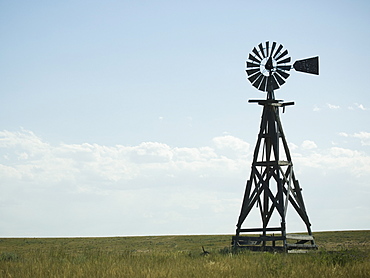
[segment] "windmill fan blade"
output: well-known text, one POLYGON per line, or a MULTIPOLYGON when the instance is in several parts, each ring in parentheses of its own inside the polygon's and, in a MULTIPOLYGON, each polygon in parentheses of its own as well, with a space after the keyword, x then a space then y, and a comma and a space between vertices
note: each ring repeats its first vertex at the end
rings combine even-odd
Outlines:
POLYGON ((262 60, 263 59, 260 55, 255 47, 254 47, 252 51, 255 55, 256 53, 256 57, 257 56, 262 60))
POLYGON ((319 58, 318 56, 316 57, 306 59, 298 60, 293 64, 294 69, 297 71, 313 74, 319 75, 319 58))
POLYGON ((279 56, 275 59, 278 60, 287 55, 288 54, 288 50, 285 50, 284 52, 279 55, 279 56))
POLYGON ((273 57, 274 59, 276 57, 279 52, 280 52, 283 47, 284 46, 280 44, 276 52, 273 57))
POLYGON ((291 67, 291 65, 281 66, 280 67, 278 64, 277 69, 288 71, 290 71, 291 67))
POLYGON ((257 70, 255 67, 254 69, 246 70, 247 75, 249 76, 255 74, 255 73, 260 71, 257 67, 257 70))
POLYGON ((270 56, 272 56, 275 48, 276 46, 276 42, 273 42, 271 51, 270 56))
POLYGON ((258 89, 262 91, 266 91, 267 77, 265 76, 263 76, 263 79, 258 89))
POLYGON ((259 60, 254 56, 250 54, 249 55, 248 59, 249 59, 258 63, 262 62, 260 61, 262 60, 259 60))
POLYGON ((275 78, 279 84, 279 85, 283 85, 285 83, 284 79, 280 77, 280 75, 276 73, 273 74, 275 78))
POLYGON ((257 72, 259 72, 259 69, 249 69, 251 70, 246 70, 248 76, 255 74, 257 72))
POLYGON ((255 73, 257 74, 252 75, 247 79, 252 83, 261 75, 263 74, 260 73, 255 73))
POLYGON ((286 79, 291 75, 281 70, 277 69, 277 73, 278 73, 286 79))
POLYGON ((265 56, 262 44, 261 42, 258 46, 261 52, 263 57, 265 58, 267 56, 265 56))
POLYGON ((269 41, 267 41, 266 44, 266 57, 269 57, 269 41))
POLYGON ((260 67, 260 65, 258 64, 253 63, 249 62, 247 62, 247 68, 260 67))
POLYGON ((291 61, 291 57, 289 57, 285 59, 277 62, 277 64, 288 63, 291 61))
POLYGON ((252 85, 258 89, 259 86, 264 76, 263 74, 260 74, 256 81, 252 84, 252 85))

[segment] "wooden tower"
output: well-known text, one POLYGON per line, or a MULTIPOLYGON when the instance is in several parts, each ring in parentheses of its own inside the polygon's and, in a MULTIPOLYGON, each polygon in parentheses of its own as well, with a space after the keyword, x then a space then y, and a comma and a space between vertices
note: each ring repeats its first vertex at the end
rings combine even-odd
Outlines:
MULTIPOLYGON (((260 47, 260 51, 254 51, 256 55, 249 58, 252 62, 247 62, 247 73, 253 78, 248 78, 257 89, 267 92, 267 100, 248 100, 252 103, 257 103, 263 107, 259 133, 254 152, 250 176, 246 184, 245 192, 235 234, 232 239, 233 248, 244 247, 254 251, 275 250, 287 251, 293 249, 317 249, 311 230, 311 224, 305 206, 300 185, 294 174, 292 159, 279 116, 279 109, 285 110, 285 106, 294 105, 294 103, 275 99, 273 91, 283 84, 280 79, 285 76, 285 80, 289 75, 286 71, 290 70, 291 66, 283 65, 279 62, 287 53, 281 57, 281 51, 274 52, 275 47, 270 47, 266 41, 266 48, 260 47), (308 233, 296 235, 287 234, 286 224, 288 205, 291 205, 306 227, 308 233), (257 227, 250 227, 248 220, 251 212, 257 210, 262 223, 257 227), (256 61, 259 55, 261 59, 257 67, 256 61), (257 79, 261 79, 258 84, 257 79)), ((294 67, 297 71, 319 74, 317 64, 317 73, 306 70, 300 70, 305 66, 300 64, 296 66, 297 62, 307 61, 313 58, 295 62, 294 67)))

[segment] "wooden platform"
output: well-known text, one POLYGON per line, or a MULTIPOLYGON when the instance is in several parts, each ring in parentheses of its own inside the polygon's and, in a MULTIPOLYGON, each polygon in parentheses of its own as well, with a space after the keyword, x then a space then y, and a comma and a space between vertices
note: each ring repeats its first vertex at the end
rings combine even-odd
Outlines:
POLYGON ((233 248, 237 249, 239 248, 248 249, 252 251, 274 251, 287 252, 290 250, 302 249, 303 250, 312 250, 317 249, 317 245, 314 242, 314 238, 312 235, 290 234, 285 235, 287 236, 275 235, 268 235, 264 236, 260 235, 246 236, 232 236, 232 244, 233 248))

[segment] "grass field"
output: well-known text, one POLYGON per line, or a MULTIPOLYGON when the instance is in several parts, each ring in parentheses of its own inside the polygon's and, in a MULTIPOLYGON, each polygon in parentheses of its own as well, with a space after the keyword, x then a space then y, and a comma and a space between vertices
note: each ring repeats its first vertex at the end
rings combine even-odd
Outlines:
POLYGON ((4 238, 0 239, 0 277, 154 277, 337 277, 370 277, 370 231, 345 231, 341 232, 323 232, 313 233, 320 250, 304 254, 264 253, 245 251, 236 254, 230 252, 231 235, 170 236, 120 237, 98 238, 4 238), (202 255, 202 246, 211 253, 207 256, 202 255))

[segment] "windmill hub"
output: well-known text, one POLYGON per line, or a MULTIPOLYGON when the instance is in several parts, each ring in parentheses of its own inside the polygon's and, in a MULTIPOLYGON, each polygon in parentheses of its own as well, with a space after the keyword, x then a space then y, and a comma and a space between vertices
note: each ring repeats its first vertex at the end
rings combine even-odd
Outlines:
POLYGON ((291 59, 288 55, 288 51, 284 49, 282 45, 275 42, 271 43, 268 41, 253 48, 246 63, 248 79, 254 87, 263 92, 267 92, 267 100, 248 100, 252 103, 257 103, 263 107, 260 128, 255 148, 250 177, 247 182, 241 210, 237 224, 236 235, 232 238, 232 243, 235 248, 242 247, 257 251, 274 250, 278 249, 287 251, 291 249, 317 249, 311 230, 311 227, 299 183, 295 176, 291 156, 279 116, 279 109, 295 103, 291 102, 283 102, 274 98, 274 90, 279 89, 290 75, 290 70, 294 69, 301 72, 319 74, 318 57, 299 60, 290 65, 291 59), (292 206, 307 228, 307 235, 288 235, 286 228, 286 218, 289 203, 292 206), (249 217, 254 211, 261 217, 261 227, 250 227, 251 222, 249 217), (253 233, 248 236, 242 234, 253 233), (297 240, 294 244, 291 240, 297 240), (257 233, 261 233, 258 237, 257 233))
MULTIPOLYGON (((269 57, 265 65, 265 68, 269 71, 270 71, 274 68, 273 61, 272 57, 269 57)), ((275 61, 274 61, 275 63, 277 62, 275 61)))
POLYGON ((271 57, 267 58, 264 58, 261 62, 260 68, 260 72, 265 76, 268 77, 271 73, 276 71, 277 62, 271 57))

